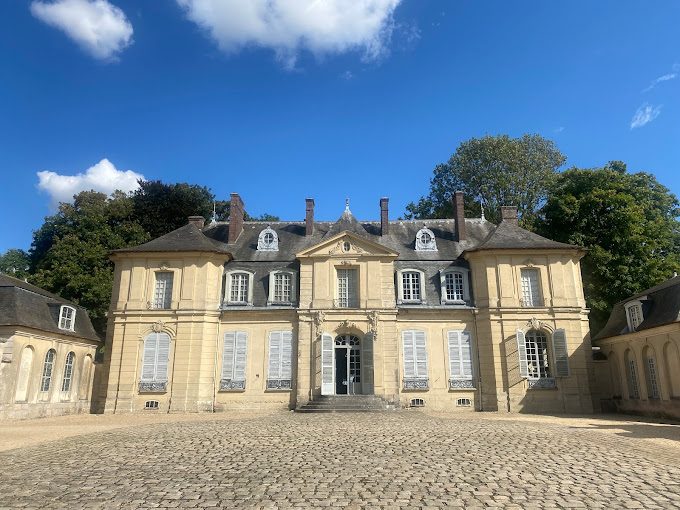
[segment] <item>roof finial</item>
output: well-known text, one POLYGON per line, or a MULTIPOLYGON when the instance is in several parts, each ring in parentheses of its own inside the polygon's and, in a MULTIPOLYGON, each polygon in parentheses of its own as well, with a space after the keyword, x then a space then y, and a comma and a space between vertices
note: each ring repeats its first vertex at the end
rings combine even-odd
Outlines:
POLYGON ((350 213, 350 199, 348 198, 346 198, 345 211, 345 212, 350 213))
POLYGON ((484 203, 484 201, 482 197, 480 197, 481 216, 481 220, 485 221, 484 203))
POLYGON ((213 211, 211 221, 210 223, 211 225, 216 224, 217 220, 216 207, 216 203, 214 200, 213 205, 213 211))

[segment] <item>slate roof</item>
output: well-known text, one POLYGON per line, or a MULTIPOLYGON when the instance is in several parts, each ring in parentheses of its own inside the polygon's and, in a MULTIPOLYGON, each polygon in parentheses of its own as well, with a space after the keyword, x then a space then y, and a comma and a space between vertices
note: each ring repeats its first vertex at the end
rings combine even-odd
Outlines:
POLYGON ((625 308, 626 303, 645 297, 647 298, 642 301, 643 316, 644 320, 638 327, 636 331, 649 329, 666 324, 680 321, 680 277, 676 276, 656 286, 634 295, 616 304, 613 308, 608 321, 604 328, 596 335, 595 340, 603 339, 629 333, 625 308))
POLYGON ((114 250, 114 252, 171 252, 190 251, 228 253, 229 251, 224 244, 205 236, 200 229, 193 224, 189 223, 169 233, 139 246, 114 250))
POLYGON ((0 273, 0 326, 22 326, 52 333, 100 342, 100 338, 95 331, 85 309, 69 301, 23 281, 0 273), (66 331, 58 328, 60 309, 62 305, 68 305, 76 308, 75 331, 66 331))
POLYGON ((579 246, 553 241, 524 229, 508 221, 503 221, 495 229, 487 239, 478 246, 469 251, 501 249, 584 249, 579 246))

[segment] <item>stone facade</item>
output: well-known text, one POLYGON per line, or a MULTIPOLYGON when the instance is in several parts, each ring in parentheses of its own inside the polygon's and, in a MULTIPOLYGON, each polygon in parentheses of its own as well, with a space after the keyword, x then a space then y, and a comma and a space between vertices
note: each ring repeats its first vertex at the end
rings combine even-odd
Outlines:
POLYGON ((444 410, 480 410, 518 412, 592 412, 588 375, 591 351, 579 262, 583 253, 577 247, 549 241, 518 227, 514 209, 507 210, 499 227, 481 219, 464 219, 460 205, 453 220, 388 221, 387 199, 381 199, 381 222, 358 222, 347 209, 337 222, 314 222, 313 200, 307 199, 305 222, 244 223, 241 198, 232 194, 231 222, 204 225, 192 219, 188 225, 142 246, 114 253, 115 279, 107 339, 108 385, 100 389, 108 412, 134 412, 151 408, 166 412, 205 411, 269 407, 294 408, 329 394, 370 394, 401 407, 415 405, 444 410))

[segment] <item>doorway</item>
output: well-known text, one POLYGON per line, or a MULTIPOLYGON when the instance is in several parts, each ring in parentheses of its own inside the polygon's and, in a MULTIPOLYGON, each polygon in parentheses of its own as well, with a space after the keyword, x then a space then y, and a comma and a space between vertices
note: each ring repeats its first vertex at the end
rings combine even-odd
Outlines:
POLYGON ((361 394, 361 359, 360 342, 358 337, 351 335, 338 335, 335 340, 334 352, 335 370, 335 395, 348 395, 361 394))

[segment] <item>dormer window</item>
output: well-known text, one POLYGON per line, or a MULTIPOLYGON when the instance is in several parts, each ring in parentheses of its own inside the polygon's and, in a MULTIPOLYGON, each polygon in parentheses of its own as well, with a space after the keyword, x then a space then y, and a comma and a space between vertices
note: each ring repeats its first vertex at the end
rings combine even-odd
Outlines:
POLYGON ((469 270, 466 268, 459 267, 440 272, 441 298, 441 304, 456 304, 463 305, 470 301, 469 281, 469 270))
POLYGON ((414 269, 404 269, 397 272, 397 300, 398 304, 426 304, 424 288, 424 272, 414 269))
POLYGON ((437 251, 437 249, 435 237, 432 231, 426 227, 422 227, 418 232, 416 236, 415 245, 415 251, 437 251))
POLYGON ((61 329, 70 331, 74 331, 76 312, 75 308, 68 306, 64 305, 60 307, 59 328, 61 329))
POLYGON ((270 273, 269 278, 269 294, 268 305, 291 305, 295 299, 296 293, 295 294, 296 284, 294 272, 282 271, 275 271, 270 273))
POLYGON ((626 304, 625 306, 628 325, 629 332, 635 331, 644 320, 641 301, 637 300, 626 304))
POLYGON ((226 285, 224 297, 224 303, 227 305, 248 305, 252 304, 252 282, 253 276, 251 273, 244 271, 233 271, 226 274, 225 280, 226 285))
POLYGON ((278 236, 274 230, 269 226, 260 232, 258 239, 258 251, 278 251, 278 236))

